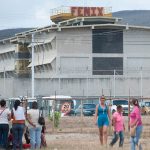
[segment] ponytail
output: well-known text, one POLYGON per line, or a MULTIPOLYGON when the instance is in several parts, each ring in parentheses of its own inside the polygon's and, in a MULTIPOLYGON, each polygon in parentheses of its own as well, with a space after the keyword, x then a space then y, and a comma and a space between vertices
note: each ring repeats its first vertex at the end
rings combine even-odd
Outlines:
POLYGON ((14 104, 14 108, 16 111, 19 105, 20 107, 20 101, 18 100, 16 100, 14 104))

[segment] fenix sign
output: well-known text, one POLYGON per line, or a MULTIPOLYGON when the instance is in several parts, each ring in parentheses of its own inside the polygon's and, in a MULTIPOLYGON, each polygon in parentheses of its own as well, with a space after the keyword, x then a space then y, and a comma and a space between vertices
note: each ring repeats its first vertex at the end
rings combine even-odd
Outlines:
POLYGON ((71 7, 71 12, 72 16, 104 16, 104 7, 71 7))

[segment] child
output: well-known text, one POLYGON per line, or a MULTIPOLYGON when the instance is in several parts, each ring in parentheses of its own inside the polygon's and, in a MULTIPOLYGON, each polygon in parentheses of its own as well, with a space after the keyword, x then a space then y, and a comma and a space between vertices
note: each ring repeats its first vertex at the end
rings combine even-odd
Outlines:
POLYGON ((122 113, 122 107, 123 106, 119 105, 117 107, 117 112, 114 113, 112 119, 112 125, 114 129, 114 135, 112 141, 111 140, 110 146, 112 146, 117 142, 118 138, 120 138, 119 145, 119 147, 122 147, 123 146, 124 138, 124 132, 125 128, 124 123, 124 119, 122 113))
POLYGON ((23 143, 23 149, 27 149, 31 148, 30 141, 29 131, 27 126, 26 125, 24 136, 26 143, 23 143))
POLYGON ((47 147, 47 145, 45 135, 46 126, 44 125, 42 126, 41 137, 41 147, 47 147))
POLYGON ((26 144, 30 144, 30 141, 29 130, 27 126, 25 130, 24 136, 26 143, 26 144))
POLYGON ((10 132, 8 136, 8 149, 13 149, 13 139, 12 128, 10 128, 10 132))

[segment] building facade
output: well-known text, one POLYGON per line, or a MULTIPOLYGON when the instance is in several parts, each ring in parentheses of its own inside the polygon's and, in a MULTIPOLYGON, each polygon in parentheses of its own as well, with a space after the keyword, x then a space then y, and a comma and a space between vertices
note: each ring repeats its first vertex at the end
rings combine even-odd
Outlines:
POLYGON ((45 96, 54 95, 54 93, 78 97, 76 96, 98 96, 102 94, 115 97, 132 96, 146 97, 150 96, 150 87, 149 89, 150 77, 149 73, 150 71, 150 27, 145 27, 125 25, 121 24, 119 18, 99 17, 80 17, 60 22, 58 24, 32 30, 18 34, 14 37, 0 41, 0 57, 1 67, 0 92, 3 97, 15 97, 21 95, 26 95, 31 96, 31 75, 32 64, 34 67, 35 95, 43 95, 45 96), (34 60, 32 63, 32 51, 34 49, 34 60), (10 91, 6 91, 9 87, 10 91))

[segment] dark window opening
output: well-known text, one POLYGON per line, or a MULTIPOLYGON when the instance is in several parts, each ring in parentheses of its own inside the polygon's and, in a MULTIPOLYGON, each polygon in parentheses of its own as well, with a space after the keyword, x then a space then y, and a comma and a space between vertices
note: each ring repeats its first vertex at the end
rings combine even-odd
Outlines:
POLYGON ((123 53, 123 31, 118 29, 94 29, 92 32, 92 45, 93 53, 123 53))
POLYGON ((93 57, 93 75, 112 75, 114 74, 114 70, 115 70, 115 74, 118 75, 123 75, 123 58, 121 57, 93 57))

